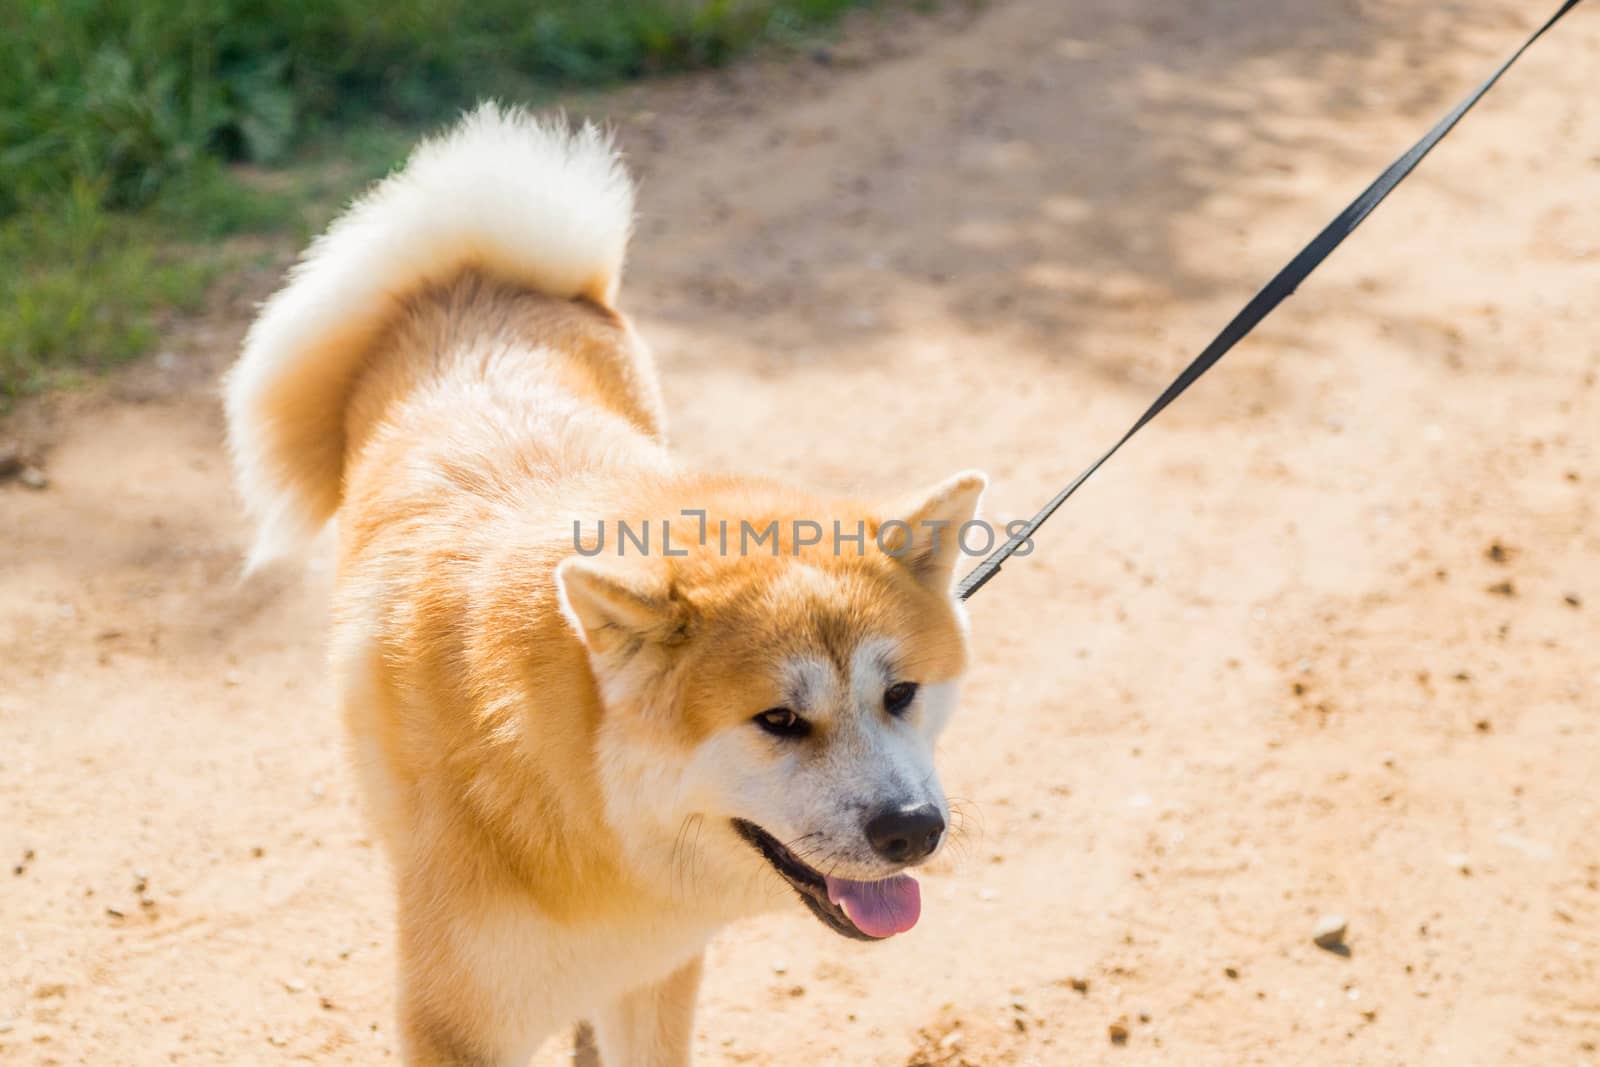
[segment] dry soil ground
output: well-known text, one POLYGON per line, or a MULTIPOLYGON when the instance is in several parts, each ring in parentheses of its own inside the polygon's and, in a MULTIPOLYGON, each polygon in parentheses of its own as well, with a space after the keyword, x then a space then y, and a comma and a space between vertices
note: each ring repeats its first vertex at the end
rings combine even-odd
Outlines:
MULTIPOLYGON (((970 813, 967 837, 932 869, 922 925, 880 947, 841 942, 798 909, 727 931, 713 946, 697 1044, 705 1064, 1580 1064, 1600 1061, 1600 640, 1600 444, 1600 107, 1600 10, 1578 10, 1294 302, 1076 499, 1038 546, 974 600, 977 665, 945 750, 946 781, 970 813), (1347 957, 1310 943, 1324 912, 1349 918, 1347 957)), ((680 448, 703 463, 763 469, 821 485, 893 490, 975 465, 992 473, 991 516, 1022 515, 1103 446, 1272 268, 1544 13, 1517 2, 1011 0, 978 11, 857 21, 830 55, 768 62, 601 98, 644 177, 641 223, 625 297, 659 351, 680 448)), ((101 390, 25 410, 9 430, 44 452, 49 488, 0 487, 0 1060, 7 1064, 369 1064, 391 1058, 391 916, 384 864, 360 819, 322 669, 324 570, 237 581, 245 529, 230 493, 213 386, 266 279, 252 279, 208 321, 173 332, 165 355, 101 390)), ((537 1062, 563 1062, 565 1038, 537 1062)))

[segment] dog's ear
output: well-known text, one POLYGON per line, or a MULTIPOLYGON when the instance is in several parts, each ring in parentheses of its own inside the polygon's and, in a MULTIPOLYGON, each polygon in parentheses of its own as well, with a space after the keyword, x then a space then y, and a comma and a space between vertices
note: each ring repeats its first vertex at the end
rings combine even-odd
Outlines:
POLYGON ((879 545, 908 569, 925 585, 940 593, 948 592, 961 551, 959 537, 960 527, 974 518, 988 479, 981 472, 966 471, 949 478, 928 492, 912 499, 896 511, 896 516, 880 524, 879 545))
POLYGON ((674 643, 687 633, 688 607, 655 580, 657 576, 645 570, 603 567, 578 557, 570 557, 557 566, 555 576, 564 611, 580 637, 595 652, 602 653, 635 647, 641 643, 664 645, 674 643))

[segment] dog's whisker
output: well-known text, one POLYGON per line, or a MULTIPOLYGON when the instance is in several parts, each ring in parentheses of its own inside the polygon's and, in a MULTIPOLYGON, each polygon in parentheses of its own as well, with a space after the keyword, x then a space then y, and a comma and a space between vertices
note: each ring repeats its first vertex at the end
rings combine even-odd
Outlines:
POLYGON ((980 838, 985 834, 981 810, 975 801, 962 797, 948 797, 947 801, 952 819, 956 824, 956 832, 965 836, 975 835, 980 838))
MULTIPOLYGON (((705 820, 704 816, 696 814, 695 819, 695 833, 694 854, 701 867, 701 878, 703 876, 705 857, 702 842, 705 820)), ((698 883, 700 878, 691 879, 693 883, 698 883)))
POLYGON ((687 896, 688 886, 684 874, 684 843, 688 828, 696 816, 691 815, 685 818, 679 825, 669 857, 669 866, 672 871, 680 896, 687 896))
POLYGON ((813 831, 801 835, 787 842, 783 842, 783 846, 788 849, 792 850, 807 840, 822 836, 822 831, 813 831))

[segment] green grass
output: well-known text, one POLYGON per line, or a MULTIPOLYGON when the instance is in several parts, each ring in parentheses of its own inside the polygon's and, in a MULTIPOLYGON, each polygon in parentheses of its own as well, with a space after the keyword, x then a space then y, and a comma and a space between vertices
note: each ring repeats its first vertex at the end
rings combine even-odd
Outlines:
POLYGON ((253 191, 211 163, 174 177, 164 195, 137 211, 110 211, 103 202, 103 191, 84 180, 75 181, 49 204, 49 210, 20 211, 0 221, 0 327, 0 411, 17 396, 75 382, 86 373, 107 369, 147 351, 156 339, 157 319, 167 313, 193 311, 202 305, 208 284, 234 260, 218 242, 237 233, 277 230, 294 217, 294 209, 281 198, 253 191))
POLYGON ((339 200, 392 163, 417 127, 444 118, 486 94, 527 101, 556 90, 722 63, 756 42, 803 42, 859 0, 330 0, 305 5, 279 0, 21 0, 0 10, 0 187, 0 408, 16 397, 131 358, 150 348, 162 315, 198 306, 212 277, 229 266, 230 236, 300 230, 307 197, 339 200), (352 161, 317 176, 334 158, 352 161))

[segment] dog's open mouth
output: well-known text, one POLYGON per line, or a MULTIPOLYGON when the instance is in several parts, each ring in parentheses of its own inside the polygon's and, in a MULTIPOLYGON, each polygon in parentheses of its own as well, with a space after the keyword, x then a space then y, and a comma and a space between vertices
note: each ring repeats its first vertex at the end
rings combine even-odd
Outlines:
POLYGON ((807 865, 768 832, 747 820, 733 819, 733 826, 795 890, 801 899, 824 924, 843 936, 866 941, 881 940, 912 928, 920 916, 920 887, 914 878, 903 873, 877 881, 857 881, 827 876, 807 865))

